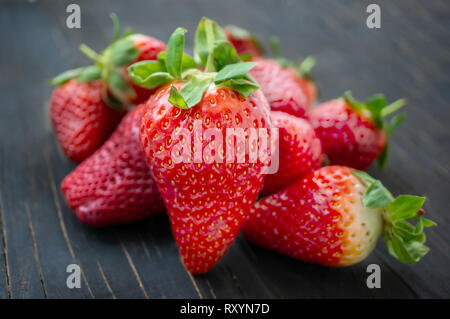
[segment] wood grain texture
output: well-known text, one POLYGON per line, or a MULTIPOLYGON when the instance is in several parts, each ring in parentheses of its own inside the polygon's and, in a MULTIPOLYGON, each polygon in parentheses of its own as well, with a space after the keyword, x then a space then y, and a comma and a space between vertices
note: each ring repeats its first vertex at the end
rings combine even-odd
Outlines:
POLYGON ((367 1, 217 0, 94 1, 78 0, 82 10, 82 30, 70 30, 65 26, 66 6, 74 1, 9 1, 0 2, 0 36, 3 40, 0 50, 0 137, 0 298, 312 298, 331 297, 408 298, 450 298, 449 218, 450 160, 450 107, 450 6, 446 1, 436 0, 377 1, 382 10, 382 29, 370 31, 365 25, 367 1), (431 251, 420 263, 411 266, 392 260, 380 242, 374 254, 360 264, 348 268, 332 269, 304 263, 252 246, 241 235, 212 272, 199 276, 188 275, 182 264, 166 216, 160 216, 132 225, 93 229, 81 226, 66 204, 59 190, 60 181, 76 166, 65 158, 58 146, 48 119, 47 104, 52 88, 46 85, 46 80, 63 70, 90 63, 78 51, 79 43, 85 43, 99 51, 111 40, 112 29, 108 14, 117 12, 123 24, 166 41, 176 26, 188 28, 188 50, 198 21, 204 15, 222 24, 235 24, 253 31, 264 40, 275 33, 281 37, 283 53, 290 59, 314 54, 318 62, 314 72, 323 100, 335 97, 350 89, 357 98, 383 91, 390 101, 400 97, 408 98, 408 119, 392 138, 388 165, 384 173, 373 167, 369 172, 379 178, 396 194, 410 193, 428 196, 425 206, 428 216, 440 225, 429 231, 428 241, 431 251), (382 271, 382 289, 366 288, 366 266, 372 263, 380 264, 382 271), (66 266, 73 263, 80 265, 82 272, 81 289, 66 288, 66 266))

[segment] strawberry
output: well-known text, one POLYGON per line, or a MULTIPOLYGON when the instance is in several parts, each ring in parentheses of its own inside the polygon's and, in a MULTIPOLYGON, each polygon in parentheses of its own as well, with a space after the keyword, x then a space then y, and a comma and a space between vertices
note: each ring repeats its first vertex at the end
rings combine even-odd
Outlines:
POLYGON ((81 223, 91 226, 106 226, 114 224, 131 223, 164 211, 164 206, 155 182, 148 167, 139 142, 139 132, 141 119, 146 105, 141 104, 125 116, 109 139, 91 156, 84 161, 62 181, 61 189, 68 204, 76 214, 81 223))
POLYGON ((430 250, 424 244, 425 240, 424 227, 436 225, 431 221, 422 217, 423 212, 421 208, 426 198, 408 195, 401 195, 394 199, 388 190, 379 182, 364 172, 341 166, 328 166, 314 171, 283 190, 256 203, 243 229, 244 234, 248 240, 259 246, 282 253, 300 260, 330 266, 347 266, 360 262, 369 255, 374 248, 379 237, 382 232, 389 253, 405 263, 415 263, 430 250), (414 226, 407 221, 416 219, 418 223, 414 226))
POLYGON ((124 113, 109 107, 102 101, 102 85, 101 81, 86 82, 80 82, 76 80, 70 80, 70 81, 56 88, 53 92, 50 101, 50 116, 60 145, 68 158, 79 163, 91 155, 97 148, 101 146, 120 121, 124 113))
POLYGON ((272 111, 270 117, 273 126, 279 128, 279 170, 274 174, 268 174, 265 178, 263 190, 261 192, 262 195, 272 194, 284 187, 294 182, 303 176, 313 171, 321 166, 322 162, 322 153, 320 141, 314 131, 311 125, 305 120, 283 112, 272 111))
POLYGON ((159 53, 166 51, 166 45, 161 41, 152 37, 141 34, 133 33, 128 29, 120 36, 120 26, 116 14, 110 14, 114 24, 114 41, 100 54, 98 54, 83 43, 80 47, 81 52, 94 61, 95 65, 91 67, 91 73, 93 77, 102 78, 104 85, 104 98, 106 103, 112 107, 121 108, 129 104, 138 104, 146 101, 155 89, 150 90, 137 85, 130 79, 126 68, 131 64, 139 61, 152 60, 156 60, 159 53))
POLYGON ((316 89, 314 83, 305 77, 302 77, 298 71, 292 67, 286 67, 281 65, 278 61, 260 58, 251 59, 259 64, 250 71, 250 73, 260 85, 262 90, 268 101, 272 110, 285 112, 298 117, 303 117, 315 101, 316 97, 316 89))
MULTIPOLYGON (((147 161, 152 170, 168 211, 173 233, 186 269, 193 273, 203 273, 209 271, 225 253, 236 237, 262 186, 264 169, 267 163, 260 161, 251 162, 248 153, 238 161, 228 160, 229 152, 224 152, 225 146, 231 139, 225 138, 231 129, 242 129, 240 137, 249 140, 252 128, 268 128, 270 124, 268 104, 258 86, 247 75, 248 70, 256 64, 251 62, 241 63, 232 45, 227 41, 222 29, 209 19, 203 18, 198 27, 195 38, 195 58, 200 67, 184 70, 185 65, 196 65, 183 53, 185 29, 177 28, 169 39, 167 52, 160 63, 141 62, 129 67, 131 78, 140 84, 151 88, 164 82, 170 83, 154 94, 147 103, 141 126, 140 138, 147 161), (206 133, 215 134, 213 138, 206 133)), ((237 142, 237 151, 246 149, 248 144, 237 142)), ((262 138, 256 137, 251 147, 262 143, 262 138)))
POLYGON ((314 58, 310 57, 306 58, 302 63, 296 66, 290 61, 281 57, 279 46, 279 41, 277 37, 271 37, 271 43, 272 49, 276 58, 272 60, 266 59, 262 57, 263 50, 259 41, 250 33, 246 30, 235 26, 228 26, 225 31, 228 39, 234 46, 243 60, 252 60, 259 64, 249 72, 261 86, 262 90, 269 102, 271 109, 285 112, 299 117, 303 117, 307 110, 315 103, 317 92, 316 87, 310 76, 310 72, 315 63, 314 58))
POLYGON ((129 34, 115 40, 100 56, 83 44, 80 50, 96 61, 95 65, 66 71, 53 79, 51 83, 58 86, 53 92, 50 102, 50 116, 59 142, 63 150, 70 159, 79 162, 91 155, 109 136, 124 114, 125 107, 131 103, 138 103, 147 99, 154 90, 145 89, 134 84, 126 71, 126 66, 135 61, 156 59, 158 53, 165 49, 165 45, 160 41, 150 37, 138 34, 129 34))
POLYGON ((249 72, 260 85, 262 90, 269 102, 271 109, 277 111, 282 111, 298 117, 303 117, 305 114, 315 102, 317 93, 317 89, 310 75, 311 71, 315 64, 315 59, 312 57, 308 57, 298 65, 287 59, 282 57, 279 47, 279 40, 276 36, 270 38, 272 51, 275 59, 267 59, 257 56, 251 59, 259 64, 249 72))
MULTIPOLYGON (((163 42, 159 40, 145 35, 139 34, 135 34, 129 37, 134 41, 134 47, 138 50, 139 54, 135 60, 136 61, 156 60, 159 53, 166 50, 166 46, 163 42)), ((128 72, 124 69, 124 75, 128 83, 130 83, 136 93, 135 97, 131 99, 130 103, 137 104, 145 102, 156 90, 150 90, 139 86, 130 79, 128 72)))
POLYGON ((332 165, 345 165, 353 167, 357 169, 365 169, 371 165, 377 157, 381 168, 385 165, 388 147, 387 142, 387 136, 391 135, 396 126, 400 124, 405 117, 403 113, 392 118, 389 125, 385 120, 386 117, 396 111, 404 105, 404 100, 399 100, 388 106, 383 95, 379 94, 372 96, 363 103, 357 101, 347 92, 343 98, 326 102, 318 106, 309 112, 307 116, 310 122, 314 128, 322 143, 323 150, 332 165))
POLYGON ((248 55, 252 57, 258 57, 262 56, 263 52, 264 51, 260 42, 256 37, 246 30, 242 28, 232 25, 228 25, 224 30, 228 40, 235 48, 238 54, 242 56, 248 55))

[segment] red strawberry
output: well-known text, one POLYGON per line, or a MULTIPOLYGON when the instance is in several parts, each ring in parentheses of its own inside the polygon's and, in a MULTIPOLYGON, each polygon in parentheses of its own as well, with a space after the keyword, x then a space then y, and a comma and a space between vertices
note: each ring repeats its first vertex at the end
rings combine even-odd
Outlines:
POLYGON ((404 105, 404 100, 399 100, 388 106, 385 99, 382 95, 375 95, 362 104, 356 101, 347 93, 343 99, 339 99, 326 102, 313 109, 308 114, 308 119, 314 128, 322 143, 323 150, 332 165, 345 165, 360 169, 365 169, 372 164, 375 159, 379 156, 379 164, 383 167, 386 159, 387 151, 387 141, 386 137, 392 133, 394 128, 403 121, 404 115, 397 116, 393 118, 389 126, 383 119, 404 105))
POLYGON ((114 25, 114 41, 100 54, 98 54, 84 44, 80 46, 80 50, 91 59, 94 61, 97 73, 93 72, 97 77, 101 77, 104 84, 104 98, 106 103, 113 107, 120 108, 129 104, 137 104, 145 102, 156 89, 150 90, 137 85, 130 79, 126 68, 131 64, 139 61, 152 60, 156 60, 159 53, 166 50, 166 45, 160 40, 141 34, 132 34, 131 29, 127 29, 121 36, 120 31, 120 26, 117 15, 113 13, 110 15, 114 25))
POLYGON ((262 56, 263 52, 262 46, 259 41, 256 37, 246 30, 239 27, 233 25, 229 25, 224 30, 228 40, 235 48, 239 55, 249 55, 252 57, 258 57, 262 56))
POLYGON ((269 174, 265 177, 264 186, 261 194, 264 195, 272 194, 284 187, 294 182, 303 176, 313 171, 321 166, 322 162, 322 153, 320 141, 316 135, 313 128, 306 120, 281 112, 272 111, 270 117, 273 126, 279 128, 279 170, 274 174, 269 174))
MULTIPOLYGON (((188 270, 194 273, 208 272, 224 254, 236 237, 251 205, 255 201, 262 184, 261 165, 251 165, 247 158, 245 163, 237 164, 173 163, 171 157, 173 149, 172 132, 178 127, 186 129, 193 128, 195 119, 201 121, 203 128, 219 128, 224 137, 227 128, 267 127, 268 123, 267 113, 263 109, 266 102, 261 92, 256 92, 248 98, 239 97, 235 91, 227 88, 210 88, 196 106, 186 111, 180 109, 168 102, 171 86, 167 86, 152 97, 148 103, 141 130, 141 139, 148 162, 154 174, 168 209, 174 235, 180 250, 184 262, 188 270)), ((209 143, 205 141, 202 146, 203 150, 209 143)))
MULTIPOLYGON (((107 104, 115 108, 122 108, 130 104, 138 104, 146 101, 155 90, 141 87, 131 80, 127 71, 127 67, 131 64, 140 61, 157 60, 158 54, 162 52, 166 49, 166 45, 159 40, 142 34, 129 34, 117 39, 100 54, 98 54, 84 44, 80 48, 81 51, 95 62, 95 65, 90 67, 89 75, 93 78, 103 80, 104 99, 107 104)), ((75 74, 80 77, 84 75, 75 74)))
POLYGON ((164 211, 164 206, 155 182, 147 165, 139 141, 139 132, 141 119, 146 105, 140 104, 125 117, 105 144, 81 164, 63 180, 61 188, 68 204, 82 223, 91 226, 105 226, 114 224, 131 223, 164 211))
MULTIPOLYGON (((195 55, 199 65, 205 66, 204 71, 193 69, 183 72, 182 52, 184 45, 184 29, 177 28, 169 40, 167 54, 163 62, 158 65, 147 63, 139 63, 130 67, 130 76, 141 84, 147 84, 151 87, 163 79, 170 81, 177 80, 159 90, 147 102, 146 111, 142 121, 140 137, 147 161, 152 170, 168 211, 174 235, 186 268, 193 273, 203 273, 209 271, 225 253, 236 237, 246 217, 262 186, 264 163, 260 161, 250 162, 248 153, 239 161, 225 161, 231 153, 223 152, 228 130, 243 128, 240 137, 249 142, 250 128, 267 128, 270 124, 268 104, 258 86, 247 77, 247 72, 255 63, 239 63, 235 50, 225 39, 225 33, 212 21, 203 17, 196 32, 195 55), (208 136, 208 132, 221 135, 208 136)), ((247 149, 247 144, 237 142, 236 151, 247 149)), ((252 149, 263 140, 256 136, 252 149)), ((190 57, 184 56, 185 63, 190 57)))
MULTIPOLYGON (((152 60, 156 60, 159 53, 166 50, 166 46, 163 42, 159 40, 145 35, 139 34, 134 34, 130 36, 134 43, 134 47, 138 49, 139 53, 137 57, 134 62, 141 61, 152 60)), ((145 102, 156 89, 152 89, 150 90, 142 87, 133 82, 129 77, 128 72, 124 69, 124 74, 127 80, 133 87, 136 93, 136 98, 131 99, 130 103, 137 104, 145 102)))
POLYGON ((424 244, 426 238, 422 228, 434 225, 430 220, 421 217, 423 212, 420 208, 426 198, 408 195, 401 195, 394 199, 381 183, 363 172, 340 166, 330 166, 316 170, 280 192, 267 197, 256 203, 243 229, 245 237, 258 246, 279 252, 304 261, 330 266, 347 266, 359 262, 369 255, 374 248, 382 231, 389 252, 395 257, 406 263, 415 263, 430 250, 424 244), (418 219, 416 226, 411 225, 407 220, 418 219))
POLYGON ((129 103, 138 103, 146 100, 154 91, 137 86, 130 79, 126 68, 130 63, 143 60, 155 60, 158 54, 165 49, 165 45, 160 41, 150 37, 138 34, 129 34, 115 41, 99 55, 83 44, 80 49, 96 62, 95 65, 66 71, 52 80, 51 83, 55 85, 62 85, 54 90, 50 103, 50 115, 61 147, 70 159, 79 162, 83 160, 93 153, 108 137, 123 115, 123 111, 129 103))
POLYGON ((67 156, 73 161, 80 162, 92 154, 97 148, 101 146, 120 121, 124 113, 109 107, 102 101, 102 85, 101 81, 87 82, 79 82, 75 80, 70 81, 56 88, 53 93, 50 100, 50 116, 60 145, 67 156))
POLYGON ((262 90, 268 101, 272 110, 285 112, 302 118, 315 101, 316 95, 316 90, 314 84, 306 78, 302 78, 296 70, 290 67, 282 67, 277 61, 260 58, 256 58, 252 61, 258 62, 257 66, 252 69, 250 73, 260 85, 262 90))

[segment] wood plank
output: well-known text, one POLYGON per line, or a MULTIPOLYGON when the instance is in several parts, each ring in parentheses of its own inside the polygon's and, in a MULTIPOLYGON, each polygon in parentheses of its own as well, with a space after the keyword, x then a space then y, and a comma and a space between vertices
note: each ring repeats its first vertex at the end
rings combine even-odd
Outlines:
MULTIPOLYGON (((0 196, 0 235, 1 240, 0 267, 0 299, 10 298, 11 295, 10 290, 10 286, 7 259, 6 228, 3 221, 3 214, 2 209, 4 200, 3 196, 0 196)), ((0 178, 0 184, 2 190, 5 184, 3 176, 1 173, 0 178)), ((3 166, 4 160, 0 161, 1 168, 0 166, 0 172, 4 171, 3 170, 3 166)), ((0 157, 2 156, 3 150, 0 145, 0 157)))
MULTIPOLYGON (((4 243, 6 247, 4 256, 6 260, 9 285, 9 293, 12 298, 25 298, 29 297, 44 298, 45 294, 40 278, 40 268, 36 258, 35 241, 32 224, 29 218, 29 198, 24 198, 24 194, 30 194, 26 162, 26 149, 20 147, 26 140, 25 133, 27 129, 21 120, 26 109, 20 106, 26 105, 25 95, 18 96, 6 95, 3 100, 2 111, 2 118, 6 118, 19 129, 11 135, 11 126, 2 124, 0 128, 1 135, 7 137, 2 146, 2 159, 1 184, 2 199, 1 203, 4 243)), ((25 57, 23 53, 24 48, 20 49, 20 41, 15 41, 8 46, 19 49, 16 55, 2 58, 3 61, 7 60, 12 70, 19 70, 26 66, 24 62, 25 57)), ((14 13, 18 8, 12 4, 7 11, 2 10, 1 26, 3 30, 13 24, 22 22, 21 18, 30 18, 29 22, 33 23, 33 16, 26 17, 28 12, 21 11, 22 17, 7 15, 8 11, 14 13)), ((25 74, 16 71, 12 78, 8 76, 8 69, 2 78, 2 87, 11 92, 17 89, 18 83, 25 80, 25 74)), ((20 27, 27 27, 22 24, 17 31, 21 32, 20 27)))
POLYGON ((162 215, 140 223, 123 227, 117 227, 115 230, 119 239, 121 244, 128 253, 141 280, 150 298, 181 298, 185 296, 191 298, 203 298, 202 294, 199 290, 194 278, 187 273, 179 258, 178 251, 172 236, 169 223, 166 216, 162 215))

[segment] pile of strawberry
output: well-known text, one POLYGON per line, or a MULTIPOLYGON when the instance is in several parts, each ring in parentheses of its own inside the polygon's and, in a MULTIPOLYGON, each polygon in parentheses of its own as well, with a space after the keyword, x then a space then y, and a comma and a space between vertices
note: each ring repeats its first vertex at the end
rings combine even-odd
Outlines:
POLYGON ((414 263, 427 253, 424 228, 435 224, 422 216, 425 198, 408 195, 393 196, 381 183, 363 171, 377 159, 382 167, 386 161, 387 139, 405 115, 394 116, 389 122, 385 119, 404 105, 403 99, 388 105, 383 95, 376 95, 360 103, 347 92, 343 97, 315 106, 317 88, 308 74, 315 62, 311 57, 297 65, 279 56, 273 59, 263 57, 261 46, 250 33, 237 27, 220 28, 214 21, 204 18, 199 23, 195 36, 194 58, 184 53, 185 29, 177 27, 167 44, 148 36, 127 32, 120 36, 117 24, 114 42, 99 54, 82 44, 81 50, 94 61, 93 65, 64 72, 51 81, 57 86, 50 99, 50 116, 60 145, 69 158, 81 164, 62 181, 61 189, 69 205, 83 224, 95 226, 130 223, 167 211, 182 260, 191 273, 206 273, 222 258, 241 230, 250 242, 304 261, 330 266, 347 266, 361 261, 372 252, 382 232, 389 253, 405 263, 414 263), (254 159, 246 151, 242 157, 229 161, 228 139, 221 141, 219 136, 209 139, 205 132, 228 133, 230 128, 242 135, 236 136, 236 147, 249 151, 257 147, 271 156, 254 159), (266 174, 275 160, 278 166, 277 172, 266 174), (261 134, 252 134, 256 128, 261 134))

